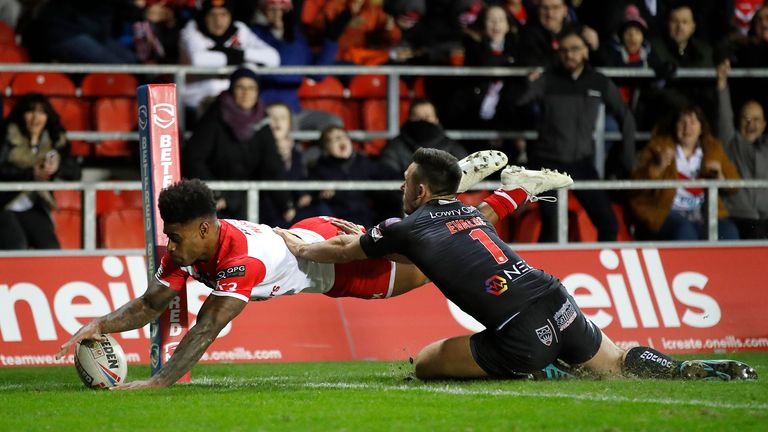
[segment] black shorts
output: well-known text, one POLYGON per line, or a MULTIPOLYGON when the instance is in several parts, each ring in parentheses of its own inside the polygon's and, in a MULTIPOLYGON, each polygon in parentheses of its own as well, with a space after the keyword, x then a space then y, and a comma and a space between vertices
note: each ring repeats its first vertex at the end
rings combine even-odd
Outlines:
POLYGON ((581 364, 592 358, 598 352, 602 339, 602 332, 597 326, 585 317, 565 288, 561 284, 559 289, 536 300, 510 321, 501 330, 487 329, 472 336, 470 340, 472 355, 479 366, 493 378, 513 378, 539 370, 559 358, 569 364, 581 364))

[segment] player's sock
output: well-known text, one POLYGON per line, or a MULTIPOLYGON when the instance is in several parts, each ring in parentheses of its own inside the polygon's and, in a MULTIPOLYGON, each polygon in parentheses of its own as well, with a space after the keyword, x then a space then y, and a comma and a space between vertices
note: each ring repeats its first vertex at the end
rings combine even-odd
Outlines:
POLYGON ((520 188, 505 190, 500 188, 483 200, 495 211, 498 216, 500 222, 502 220, 507 216, 515 211, 519 206, 525 202, 528 197, 528 193, 524 189, 520 188))
POLYGON ((623 366, 624 372, 628 373, 641 378, 674 379, 680 378, 679 367, 681 363, 660 352, 648 347, 634 347, 627 352, 623 366))

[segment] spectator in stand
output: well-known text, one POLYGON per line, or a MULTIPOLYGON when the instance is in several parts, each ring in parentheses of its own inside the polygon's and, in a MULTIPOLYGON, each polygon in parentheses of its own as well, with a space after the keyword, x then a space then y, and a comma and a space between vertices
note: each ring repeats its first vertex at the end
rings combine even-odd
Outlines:
POLYGON ((748 36, 752 27, 753 19, 758 12, 765 4, 765 0, 732 0, 731 19, 732 29, 738 34, 742 36, 748 36))
MULTIPOLYGON (((702 110, 697 107, 689 107, 681 110, 672 125, 655 129, 650 142, 639 154, 637 166, 631 177, 638 179, 665 180, 710 178, 715 179, 739 179, 737 169, 728 157, 720 141, 711 134, 702 110)), ((706 190, 702 188, 663 188, 648 190, 639 190, 630 194, 629 206, 637 222, 635 236, 640 239, 671 240, 702 240, 707 238, 707 225, 705 221, 705 208, 706 190)), ((718 239, 733 240, 739 238, 737 227, 728 217, 728 212, 722 200, 718 201, 718 239)), ((735 191, 720 189, 721 196, 735 191)))
POLYGON ((768 66, 768 6, 761 6, 755 13, 752 19, 750 29, 746 38, 737 46, 735 56, 734 67, 748 68, 768 66))
POLYGON ((521 0, 498 0, 489 2, 489 6, 494 5, 499 5, 505 10, 514 26, 521 28, 526 24, 529 18, 533 15, 531 11, 535 10, 535 7, 527 1, 521 0))
MULTIPOLYGON (((718 128, 719 138, 724 145, 726 152, 735 165, 741 177, 745 179, 768 179, 768 136, 764 135, 766 124, 764 109, 758 102, 751 100, 743 105, 740 114, 738 131, 734 127, 734 118, 727 77, 731 65, 726 61, 717 67, 717 82, 719 105, 719 121, 718 128)), ((741 239, 768 239, 768 190, 744 188, 724 199, 732 220, 737 225, 741 239)))
POLYGON ((22 10, 22 6, 20 0, 0 0, 0 21, 6 23, 10 28, 15 28, 19 20, 22 10))
POLYGON ((558 59, 557 52, 559 48, 562 33, 576 29, 587 42, 589 51, 596 51, 599 47, 599 39, 597 33, 592 29, 586 26, 580 26, 568 21, 568 8, 564 0, 539 0, 536 19, 530 19, 523 29, 521 35, 521 46, 526 48, 523 51, 525 55, 524 62, 529 65, 549 67, 556 63, 558 59))
MULTIPOLYGON (((310 169, 310 178, 316 180, 332 180, 339 181, 362 180, 378 180, 392 178, 393 173, 364 155, 354 150, 353 145, 347 133, 343 128, 333 126, 326 129, 321 133, 320 144, 323 150, 323 154, 314 167, 310 169)), ((372 226, 374 213, 371 203, 365 191, 343 190, 324 190, 319 193, 316 200, 316 209, 320 214, 342 218, 367 227, 372 226)))
MULTIPOLYGON (((628 5, 625 11, 624 19, 615 36, 609 41, 604 42, 594 61, 597 66, 611 67, 652 69, 663 74, 663 65, 647 39, 647 24, 635 5, 628 5)), ((654 109, 653 105, 648 103, 648 98, 654 94, 661 82, 644 79, 620 78, 615 81, 620 85, 619 89, 625 102, 630 108, 639 122, 646 117, 646 111, 654 109)), ((616 121, 609 116, 606 127, 607 130, 616 130, 615 126, 610 126, 616 121)))
MULTIPOLYGON (((283 162, 287 180, 308 180, 306 164, 304 164, 300 145, 293 138, 291 134, 292 113, 290 107, 284 103, 276 102, 268 105, 266 109, 272 131, 276 142, 277 150, 283 162)), ((318 215, 312 208, 312 195, 302 191, 294 191, 293 196, 293 207, 296 211, 294 219, 288 223, 282 225, 290 226, 295 221, 318 215)))
POLYGON ((339 47, 337 57, 339 62, 366 65, 375 65, 386 63, 389 58, 389 50, 395 46, 401 39, 401 31, 397 26, 393 17, 384 12, 380 1, 368 0, 330 0, 322 2, 318 0, 306 0, 304 6, 306 11, 301 20, 310 27, 313 34, 325 34, 330 25, 335 26, 341 25, 343 29, 338 40, 339 47))
MULTIPOLYGON (((732 65, 736 68, 768 68, 768 6, 763 6, 754 14, 748 36, 737 40, 733 49, 732 65)), ((735 105, 739 106, 748 100, 756 100, 764 106, 768 106, 768 88, 765 84, 765 78, 741 78, 731 82, 731 92, 735 105)))
MULTIPOLYGON (((31 93, 20 97, 6 120, 5 133, 0 149, 0 181, 19 181, 44 182, 58 180, 79 180, 81 175, 80 167, 76 159, 70 153, 64 130, 60 123, 59 117, 47 98, 40 94, 31 93)), ((53 222, 49 211, 56 206, 52 193, 44 190, 19 192, 0 192, 0 249, 59 249, 60 245, 56 235, 53 222)))
POLYGON ((120 43, 115 37, 122 28, 122 23, 140 21, 144 19, 141 9, 136 6, 133 0, 55 0, 44 3, 32 23, 25 24, 22 39, 33 61, 56 61, 74 63, 90 63, 129 64, 138 62, 136 55, 126 46, 120 43))
MULTIPOLYGON (((215 66, 238 65, 245 62, 265 66, 278 66, 280 62, 279 54, 276 50, 258 37, 244 23, 232 20, 230 0, 205 0, 196 18, 188 22, 181 32, 180 39, 180 49, 181 63, 199 66, 215 66)), ((201 81, 191 82, 187 85, 183 104, 196 111, 207 98, 214 97, 230 87, 229 79, 209 79, 201 81)))
MULTIPOLYGON (((192 136, 181 151, 182 175, 188 178, 199 178, 205 180, 283 180, 286 176, 283 162, 278 153, 273 132, 266 117, 264 104, 259 101, 258 75, 249 67, 240 67, 230 76, 231 86, 212 103, 197 125, 192 136)), ((290 193, 282 191, 265 192, 260 200, 260 220, 271 225, 276 225, 294 219, 290 193)), ((229 191, 220 193, 217 197, 217 209, 221 218, 245 219, 247 215, 246 192, 229 191)))
MULTIPOLYGON (((665 69, 667 77, 670 79, 675 68, 710 68, 714 66, 712 49, 709 44, 694 37, 697 25, 695 19, 693 8, 689 2, 682 1, 672 4, 669 8, 666 30, 662 37, 653 39, 651 43, 665 69)), ((682 108, 692 104, 706 108, 716 106, 714 91, 704 91, 705 88, 711 88, 711 83, 692 79, 684 79, 668 82, 665 89, 659 92, 654 99, 655 111, 658 115, 647 120, 652 124, 657 124, 659 120, 674 115, 682 108)), ((713 110, 708 110, 708 119, 715 119, 713 110)))
MULTIPOLYGON (((338 42, 327 37, 323 39, 323 46, 317 54, 313 52, 293 17, 294 12, 291 0, 259 0, 259 6, 255 13, 255 23, 252 28, 255 34, 279 52, 282 66, 329 65, 335 63, 338 47, 338 42)), ((331 125, 343 126, 343 121, 336 115, 322 111, 302 109, 298 95, 298 90, 305 76, 293 74, 294 75, 267 75, 262 78, 262 100, 267 104, 282 102, 289 106, 293 112, 293 126, 300 130, 322 130, 331 125)), ((323 76, 313 76, 318 82, 323 76)))
MULTIPOLYGON (((468 35, 464 38, 465 66, 479 66, 483 67, 496 66, 500 67, 519 66, 522 52, 519 42, 518 30, 509 19, 505 11, 499 6, 489 6, 481 12, 478 21, 481 28, 477 38, 468 35)), ((467 121, 466 127, 488 129, 509 129, 520 123, 513 120, 520 117, 516 112, 514 100, 521 93, 520 80, 482 77, 472 78, 467 93, 462 99, 465 103, 461 104, 466 110, 461 114, 467 121)))
MULTIPOLYGON (((635 122, 632 114, 623 101, 618 89, 610 79, 593 69, 588 61, 588 45, 582 34, 572 29, 561 34, 559 49, 560 64, 542 74, 536 70, 530 75, 528 88, 519 100, 519 104, 538 102, 540 106, 538 125, 539 139, 526 148, 530 167, 544 167, 568 172, 574 180, 595 180, 599 178, 595 165, 605 161, 595 161, 595 146, 593 134, 600 103, 605 104, 606 108, 622 125, 623 145, 620 154, 622 167, 628 174, 634 166, 635 148, 634 140, 635 122)), ((599 241, 616 241, 618 226, 608 194, 602 190, 575 190, 574 193, 597 229, 599 241)), ((559 223, 555 206, 541 205, 542 227, 539 242, 555 242, 559 223)))
POLYGON ((140 62, 150 64, 160 63, 175 64, 179 62, 179 35, 184 18, 196 10, 194 0, 135 0, 134 4, 143 10, 145 20, 129 23, 124 30, 123 38, 127 40, 126 44, 132 46, 140 62))
POLYGON ((410 107, 407 121, 403 124, 397 137, 387 143, 380 156, 380 161, 392 169, 393 173, 403 173, 411 162, 413 154, 417 149, 422 147, 435 148, 449 152, 459 160, 468 155, 466 149, 460 144, 447 137, 438 119, 435 108, 431 102, 425 99, 415 99, 410 107))

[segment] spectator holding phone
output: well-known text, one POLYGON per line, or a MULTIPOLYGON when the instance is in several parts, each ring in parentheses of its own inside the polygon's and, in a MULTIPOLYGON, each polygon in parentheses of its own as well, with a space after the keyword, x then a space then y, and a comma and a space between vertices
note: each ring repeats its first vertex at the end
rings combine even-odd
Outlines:
MULTIPOLYGON (((31 93, 23 96, 19 99, 7 118, 5 135, 0 148, 0 181, 25 181, 44 182, 58 179, 69 180, 79 180, 81 173, 78 163, 72 155, 57 113, 44 95, 31 93)), ((8 191, 0 193, 0 249, 56 249, 60 247, 49 211, 56 206, 51 191, 40 190, 18 192, 8 191)))

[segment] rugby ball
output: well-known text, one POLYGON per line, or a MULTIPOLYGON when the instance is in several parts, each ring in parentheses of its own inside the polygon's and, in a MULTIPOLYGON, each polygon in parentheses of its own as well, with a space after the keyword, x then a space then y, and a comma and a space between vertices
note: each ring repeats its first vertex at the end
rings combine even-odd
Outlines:
POLYGON ((127 361, 123 350, 114 337, 104 334, 106 341, 85 340, 77 344, 74 357, 76 370, 83 383, 89 388, 108 388, 125 382, 127 375, 127 361))

